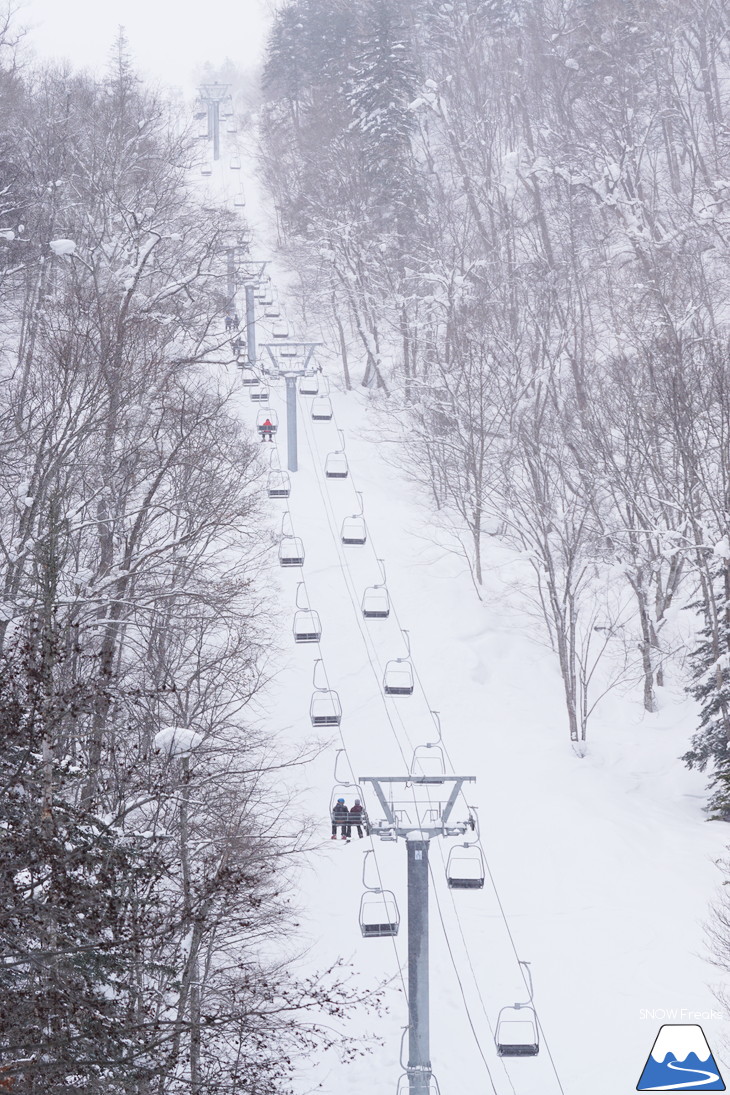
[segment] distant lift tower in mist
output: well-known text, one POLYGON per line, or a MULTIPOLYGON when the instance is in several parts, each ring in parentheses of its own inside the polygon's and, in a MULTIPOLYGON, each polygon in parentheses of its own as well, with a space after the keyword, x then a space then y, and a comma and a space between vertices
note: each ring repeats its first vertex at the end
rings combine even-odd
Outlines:
POLYGON ((436 837, 462 836, 475 825, 471 816, 464 821, 450 823, 450 818, 464 783, 476 782, 474 776, 419 776, 410 774, 405 776, 391 777, 360 776, 358 782, 371 784, 383 812, 384 820, 370 823, 371 835, 390 842, 404 837, 407 852, 408 922, 408 1025, 409 1053, 406 1072, 409 1095, 433 1095, 430 1054, 428 908, 429 884, 429 842, 436 837), (404 797, 394 801, 393 788, 398 785, 404 786, 404 797), (425 797, 419 797, 418 789, 425 789, 425 797))
POLYGON ((313 370, 310 364, 315 350, 322 343, 316 342, 298 342, 287 340, 286 342, 270 343, 261 343, 261 349, 267 351, 269 364, 263 367, 265 372, 274 380, 284 376, 286 387, 287 421, 287 470, 294 472, 298 470, 297 431, 297 378, 312 375, 313 370))
POLYGON ((218 161, 220 157, 220 102, 229 99, 229 85, 220 83, 201 84, 198 89, 200 100, 207 105, 208 119, 208 140, 212 139, 213 145, 213 160, 218 161))

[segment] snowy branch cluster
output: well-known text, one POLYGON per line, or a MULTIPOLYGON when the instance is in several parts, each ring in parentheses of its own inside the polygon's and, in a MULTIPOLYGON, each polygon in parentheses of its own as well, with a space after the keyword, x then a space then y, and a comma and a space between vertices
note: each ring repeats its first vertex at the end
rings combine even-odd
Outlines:
POLYGON ((260 465, 233 407, 233 389, 209 363, 227 360, 223 290, 234 215, 196 204, 186 182, 194 156, 184 123, 132 72, 121 37, 106 81, 61 71, 0 72, 3 124, 0 139, 8 184, 2 192, 0 398, 0 838, 0 1084, 16 1092, 233 1093, 285 1090, 296 1057, 337 1039, 316 1017, 336 1014, 348 994, 340 975, 300 982, 270 944, 292 926, 284 887, 287 866, 305 839, 306 822, 287 818, 286 793, 270 784, 295 757, 253 728, 248 704, 261 686, 270 642, 271 612, 262 613, 262 561, 270 545, 258 517, 260 465))

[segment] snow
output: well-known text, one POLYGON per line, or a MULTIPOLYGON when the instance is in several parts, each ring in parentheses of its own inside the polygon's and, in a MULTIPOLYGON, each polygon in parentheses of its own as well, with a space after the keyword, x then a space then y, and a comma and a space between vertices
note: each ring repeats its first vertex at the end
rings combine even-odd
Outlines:
POLYGON ((713 551, 714 555, 725 560, 730 559, 730 544, 727 533, 713 546, 713 551))
POLYGON ((74 241, 67 239, 57 239, 49 242, 49 246, 53 254, 60 256, 71 256, 75 254, 76 250, 76 244, 74 241))
POLYGON ((186 757, 204 741, 202 735, 190 729, 176 726, 162 728, 153 739, 155 751, 159 753, 163 752, 172 757, 186 757))
MULTIPOLYGON (((391 446, 379 444, 371 394, 337 391, 338 373, 330 368, 334 420, 313 423, 309 398, 298 397, 299 461, 289 501, 269 501, 271 533, 278 533, 286 509, 307 553, 304 569, 281 570, 272 551, 271 595, 284 615, 284 657, 258 705, 261 725, 301 746, 316 736, 326 748, 290 781, 302 815, 321 819, 321 840, 297 878, 296 901, 309 952, 296 964, 305 974, 343 957, 354 965, 357 991, 387 977, 388 1012, 379 1018, 356 1014, 347 1030, 382 1039, 366 1057, 343 1064, 329 1052, 299 1071, 296 1090, 355 1095, 375 1082, 394 1094, 407 1009, 406 859, 403 843, 372 838, 330 841, 329 807, 333 786, 350 780, 347 802, 359 796, 377 826, 383 814, 365 777, 408 773, 416 748, 436 739, 432 711, 440 712, 447 771, 478 778, 465 792, 475 810, 488 868, 484 890, 449 891, 444 873, 448 851, 464 842, 459 836, 430 840, 431 1058, 443 1094, 476 1089, 503 1095, 551 1095, 561 1090, 567 1095, 609 1095, 634 1090, 661 1023, 660 1011, 702 1012, 705 1032, 719 1059, 724 1019, 712 992, 721 975, 709 962, 702 932, 723 877, 716 864, 726 853, 728 829, 705 821, 705 775, 687 770, 679 760, 696 725, 697 711, 676 679, 660 690, 660 711, 648 716, 632 692, 609 692, 592 718, 585 757, 576 756, 568 740, 562 686, 553 655, 514 578, 525 564, 495 537, 485 537, 483 600, 477 598, 466 563, 437 522, 428 503, 395 467, 391 446), (530 961, 544 1046, 537 1058, 506 1060, 496 1055, 493 1033, 500 1008, 528 998, 520 960, 530 961), (397 938, 362 938, 357 920, 363 888, 363 853, 373 851, 378 886, 394 892, 404 920, 397 938), (313 730, 309 718, 314 658, 320 657, 342 704, 342 726, 313 730), (382 684, 385 662, 403 654, 402 627, 409 630, 417 676, 413 697, 384 697, 382 684), (289 631, 302 576, 308 604, 321 618, 324 633, 319 647, 294 643, 289 631), (364 620, 359 609, 364 589, 382 580, 377 558, 385 559, 392 610, 389 619, 364 620), (360 510, 354 490, 362 491, 369 538, 364 547, 341 544, 342 520, 360 510), (345 430, 350 479, 326 480, 323 471, 327 454, 341 448, 337 427, 345 430)), ((253 176, 246 180, 247 212, 286 311, 287 286, 295 280, 278 258, 266 206, 253 176)), ((521 149, 504 157, 501 176, 508 197, 519 183, 521 149)), ((241 391, 240 415, 254 434, 256 408, 241 391)), ((285 418, 284 387, 272 383, 272 406, 285 418)), ((220 194, 231 182, 216 164, 210 186, 220 194)), ((285 430, 273 442, 285 467, 285 430)), ((609 182, 621 176, 614 163, 601 166, 609 182)), ((299 330, 296 336, 318 338, 316 330, 299 330)), ((465 807, 459 802, 452 819, 461 820, 465 807)))

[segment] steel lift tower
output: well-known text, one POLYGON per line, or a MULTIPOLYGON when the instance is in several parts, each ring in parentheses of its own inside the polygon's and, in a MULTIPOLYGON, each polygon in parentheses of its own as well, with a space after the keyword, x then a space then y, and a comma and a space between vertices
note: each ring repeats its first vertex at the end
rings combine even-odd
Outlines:
POLYGON ((296 382, 298 377, 311 376, 313 372, 310 363, 315 350, 322 343, 316 342, 299 342, 288 340, 283 342, 261 344, 261 349, 266 350, 269 358, 269 366, 262 366, 264 372, 274 380, 284 376, 286 387, 287 419, 287 445, 288 471, 298 471, 296 382), (294 365, 292 359, 301 357, 301 364, 294 365))
POLYGON ((403 776, 360 776, 358 782, 371 784, 384 815, 383 819, 370 825, 370 834, 391 842, 401 837, 406 841, 407 859, 408 925, 408 964, 409 1052, 406 1070, 410 1095, 431 1095, 432 1070, 430 1057, 428 904, 429 892, 429 847, 431 839, 439 837, 463 836, 468 829, 474 829, 475 823, 471 815, 464 821, 450 823, 450 818, 463 785, 476 781, 474 776, 419 776, 410 774, 403 776), (410 790, 410 797, 393 800, 393 788, 399 785, 410 790), (426 788, 426 796, 418 799, 418 788, 426 788))

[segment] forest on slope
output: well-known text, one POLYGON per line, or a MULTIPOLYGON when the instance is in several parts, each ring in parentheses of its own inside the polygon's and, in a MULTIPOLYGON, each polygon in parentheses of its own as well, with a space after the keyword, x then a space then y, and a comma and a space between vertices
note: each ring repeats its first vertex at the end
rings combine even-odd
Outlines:
POLYGON ((308 304, 339 349, 345 388, 360 380, 374 390, 391 437, 402 438, 406 470, 430 492, 434 507, 468 559, 479 594, 484 536, 498 535, 529 559, 533 581, 523 593, 540 616, 562 676, 568 729, 575 751, 584 751, 591 713, 605 686, 636 685, 647 713, 656 710, 665 683, 688 687, 698 702, 698 723, 683 761, 711 773, 710 816, 730 818, 730 391, 728 369, 728 230, 730 226, 730 51, 726 0, 363 0, 290 0, 278 12, 267 51, 260 133, 264 176, 278 212, 280 234, 308 292, 308 304))
POLYGON ((186 118, 136 77, 121 33, 105 77, 23 64, 11 15, 0 29, 0 170, 0 295, 2 302, 0 357, 0 925, 0 1087, 19 1093, 102 1092, 106 1095, 286 1091, 300 1055, 341 1040, 331 1021, 353 991, 343 970, 296 974, 296 911, 288 894, 293 870, 309 840, 306 821, 288 809, 285 772, 311 754, 306 743, 296 752, 261 730, 249 707, 271 672, 272 614, 263 601, 262 569, 272 541, 259 516, 261 466, 236 410, 229 338, 224 332, 227 252, 245 237, 234 212, 196 200, 189 179, 199 157, 186 118))

